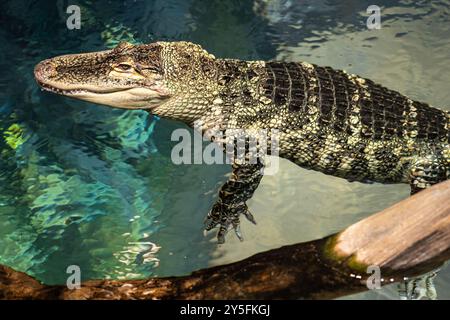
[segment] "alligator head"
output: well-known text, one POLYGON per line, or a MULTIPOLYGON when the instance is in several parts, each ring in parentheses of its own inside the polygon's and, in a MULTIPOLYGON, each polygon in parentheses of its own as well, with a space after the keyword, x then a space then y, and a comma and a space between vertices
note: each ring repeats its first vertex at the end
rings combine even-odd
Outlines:
POLYGON ((65 55, 45 60, 36 65, 34 72, 37 82, 43 89, 62 95, 109 106, 128 109, 145 109, 159 115, 182 120, 193 120, 183 118, 193 118, 201 111, 202 107, 208 105, 212 97, 206 93, 212 92, 217 83, 216 77, 215 58, 197 45, 186 42, 159 42, 141 45, 133 45, 122 41, 115 49, 97 52, 65 55), (190 112, 186 112, 185 108, 191 108, 190 112))

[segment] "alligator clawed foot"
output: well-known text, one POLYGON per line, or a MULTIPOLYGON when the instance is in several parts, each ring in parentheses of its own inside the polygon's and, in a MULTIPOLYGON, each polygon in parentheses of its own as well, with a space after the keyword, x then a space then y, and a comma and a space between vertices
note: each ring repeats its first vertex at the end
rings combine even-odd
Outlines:
POLYGON ((398 288, 399 290, 399 295, 401 300, 419 300, 426 299, 433 300, 437 299, 437 293, 434 285, 433 280, 436 276, 439 270, 437 269, 421 276, 409 279, 399 284, 398 288))
POLYGON ((207 231, 211 230, 219 225, 219 230, 217 235, 218 243, 222 245, 225 241, 225 237, 229 230, 233 227, 235 233, 239 240, 243 241, 243 238, 240 227, 240 214, 244 215, 251 223, 257 224, 253 216, 249 211, 247 206, 245 203, 233 204, 225 204, 218 201, 212 208, 208 214, 204 222, 206 232, 207 231))

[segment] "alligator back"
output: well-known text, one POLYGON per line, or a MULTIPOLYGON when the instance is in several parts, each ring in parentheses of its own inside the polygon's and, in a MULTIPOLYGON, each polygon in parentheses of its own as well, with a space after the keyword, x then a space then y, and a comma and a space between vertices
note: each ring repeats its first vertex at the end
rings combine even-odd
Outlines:
POLYGON ((444 168, 444 177, 449 170, 450 120, 449 112, 435 108, 425 103, 415 101, 393 90, 386 88, 367 79, 328 67, 322 67, 306 63, 266 62, 264 75, 259 91, 278 111, 270 111, 270 117, 283 118, 280 122, 285 133, 282 139, 281 155, 302 166, 351 180, 389 182, 409 182, 411 167, 429 157, 434 165, 444 168))
POLYGON ((357 134, 362 138, 377 140, 389 140, 395 137, 407 137, 418 140, 433 141, 444 141, 449 142, 449 113, 430 106, 428 104, 412 100, 401 94, 377 84, 370 80, 351 75, 343 71, 304 63, 292 63, 270 62, 265 64, 267 69, 267 78, 264 84, 264 94, 278 105, 286 105, 290 112, 314 115, 315 120, 320 127, 327 127, 337 132, 344 132, 350 135, 357 134))

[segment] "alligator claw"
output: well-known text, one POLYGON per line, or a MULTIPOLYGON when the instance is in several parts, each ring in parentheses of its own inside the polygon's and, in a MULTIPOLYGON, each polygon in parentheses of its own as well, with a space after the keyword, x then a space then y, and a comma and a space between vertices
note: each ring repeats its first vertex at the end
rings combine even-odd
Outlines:
POLYGON ((209 231, 216 227, 219 223, 220 222, 215 221, 212 217, 209 217, 209 213, 208 215, 204 221, 204 229, 205 231, 209 231))
POLYGON ((219 244, 223 244, 225 241, 225 235, 227 234, 228 230, 228 225, 226 224, 221 224, 219 231, 217 235, 218 242, 219 244))
POLYGON ((233 226, 235 233, 238 238, 241 242, 244 240, 240 229, 240 225, 238 225, 240 224, 233 226))
POLYGON ((254 217, 249 210, 247 210, 243 213, 247 220, 254 224, 255 225, 257 224, 255 219, 254 217))
POLYGON ((240 225, 239 216, 242 214, 250 221, 255 224, 256 224, 255 220, 253 216, 249 211, 245 203, 241 203, 236 205, 226 204, 218 201, 212 208, 208 214, 204 222, 204 230, 209 231, 218 226, 219 226, 219 230, 217 235, 218 243, 222 245, 225 241, 225 237, 231 227, 233 228, 236 235, 240 241, 243 241, 243 237, 241 232, 240 225))

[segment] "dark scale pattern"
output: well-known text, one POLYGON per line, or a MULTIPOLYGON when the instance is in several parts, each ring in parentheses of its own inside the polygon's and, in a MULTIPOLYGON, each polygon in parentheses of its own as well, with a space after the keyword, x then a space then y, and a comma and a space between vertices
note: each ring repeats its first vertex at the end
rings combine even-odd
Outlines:
POLYGON ((411 105, 417 109, 415 113, 410 111, 409 99, 399 93, 376 84, 370 80, 365 79, 363 84, 352 81, 345 72, 327 67, 314 66, 313 76, 305 67, 298 63, 266 62, 267 77, 263 85, 263 94, 278 106, 288 106, 288 110, 292 112, 308 112, 307 100, 309 95, 317 95, 320 113, 318 119, 319 127, 330 127, 337 132, 344 132, 351 135, 357 126, 351 124, 351 116, 358 116, 360 123, 358 134, 363 138, 378 140, 389 140, 395 137, 401 137, 406 133, 419 139, 445 139, 448 133, 445 127, 445 112, 431 107, 426 104, 414 101, 411 105), (310 90, 311 77, 315 78, 317 86, 310 90), (359 108, 358 114, 353 114, 352 109, 355 103, 359 108), (351 99, 356 96, 359 98, 356 102, 351 99))
POLYGON ((370 98, 361 104, 361 108, 362 124, 368 128, 372 128, 367 130, 367 137, 376 140, 388 140, 394 137, 403 137, 406 122, 405 113, 409 111, 409 103, 407 98, 395 92, 375 84, 371 80, 366 80, 367 90, 370 94, 370 98))
POLYGON ((353 114, 353 107, 355 103, 352 99, 355 96, 359 96, 359 102, 366 100, 360 98, 362 94, 361 88, 354 83, 349 79, 347 74, 341 71, 334 70, 330 68, 328 72, 332 75, 333 82, 335 86, 337 94, 336 101, 336 107, 335 120, 333 124, 334 130, 338 132, 344 132, 350 135, 355 133, 350 120, 351 116, 356 116, 359 118, 362 116, 359 114, 353 114))
POLYGON ((334 112, 334 122, 332 123, 332 127, 335 131, 340 132, 346 131, 348 127, 348 118, 349 112, 351 108, 351 95, 356 91, 356 87, 349 81, 346 74, 342 72, 333 70, 330 67, 330 70, 327 70, 330 75, 333 84, 335 89, 335 96, 336 104, 334 112))
POLYGON ((411 100, 394 91, 387 89, 368 80, 366 80, 368 90, 371 95, 371 119, 364 116, 369 113, 366 107, 361 109, 362 122, 368 124, 372 120, 373 136, 371 137, 377 140, 382 139, 387 140, 395 136, 402 137, 405 133, 409 134, 412 138, 434 140, 438 139, 442 140, 447 134, 445 127, 445 112, 431 107, 427 104, 411 100))
POLYGON ((431 107, 427 104, 415 101, 413 105, 416 109, 417 117, 416 115, 417 123, 417 138, 422 139, 430 139, 434 140, 438 138, 441 139, 445 139, 447 136, 447 132, 445 129, 446 117, 445 113, 441 111, 431 107))
POLYGON ((378 163, 376 173, 379 175, 386 175, 388 172, 388 176, 385 178, 385 182, 393 182, 401 180, 401 177, 405 169, 404 166, 397 169, 397 166, 402 157, 393 153, 387 148, 383 148, 376 151, 374 156, 378 163))
POLYGON ((299 64, 295 63, 270 62, 266 63, 267 71, 267 79, 263 86, 265 96, 278 105, 288 105, 289 111, 304 111, 306 106, 307 82, 307 73, 299 64))
POLYGON ((276 75, 272 67, 271 68, 271 63, 267 63, 269 64, 266 64, 267 68, 267 79, 264 83, 263 85, 264 93, 265 96, 272 101, 274 101, 275 91, 275 85, 276 75))
POLYGON ((270 70, 269 76, 272 75, 273 79, 269 78, 268 83, 273 84, 271 87, 272 91, 268 96, 278 105, 283 105, 287 103, 290 98, 290 89, 291 91, 290 77, 283 63, 277 62, 272 63, 268 64, 268 70, 270 70))
POLYGON ((289 105, 289 110, 294 112, 304 110, 306 109, 307 93, 307 82, 305 73, 298 63, 288 63, 286 66, 291 78, 291 97, 289 105))
POLYGON ((387 139, 394 136, 402 137, 406 121, 405 115, 403 114, 409 110, 408 101, 406 98, 395 92, 366 80, 368 84, 368 90, 371 95, 371 100, 373 101, 372 110, 373 118, 367 118, 363 116, 363 123, 367 125, 370 123, 376 133, 377 132, 380 138, 387 139))
POLYGON ((319 87, 320 91, 320 109, 319 126, 329 126, 332 120, 333 112, 336 108, 336 100, 335 87, 330 72, 325 68, 316 66, 315 69, 318 80, 319 87))

